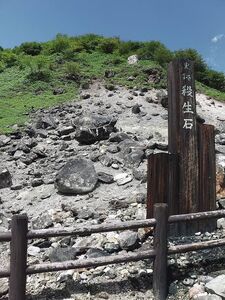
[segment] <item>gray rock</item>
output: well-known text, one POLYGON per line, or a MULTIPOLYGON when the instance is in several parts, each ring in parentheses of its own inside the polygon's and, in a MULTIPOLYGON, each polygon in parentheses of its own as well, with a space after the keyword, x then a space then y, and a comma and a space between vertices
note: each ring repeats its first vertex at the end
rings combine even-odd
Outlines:
POLYGON ((115 133, 114 132, 110 134, 109 141, 112 142, 119 142, 123 141, 127 139, 130 139, 130 136, 127 134, 123 132, 119 132, 115 133))
POLYGON ((8 169, 6 168, 0 168, 0 189, 10 187, 12 184, 12 178, 10 173, 8 169))
POLYGON ((127 173, 121 173, 116 175, 115 174, 114 179, 117 183, 117 185, 124 185, 132 181, 133 179, 132 175, 130 175, 127 173))
POLYGON ((98 180, 101 182, 109 184, 113 182, 114 182, 114 177, 110 174, 108 174, 104 172, 98 172, 98 180))
POLYGON ((220 207, 224 209, 225 209, 225 198, 223 198, 218 201, 220 207))
POLYGON ((93 164, 92 161, 80 158, 79 158, 68 161, 65 165, 59 172, 56 176, 55 185, 59 192, 66 194, 81 194, 88 193, 94 190, 98 179, 98 177, 93 164))
POLYGON ((135 104, 132 108, 132 113, 137 114, 139 114, 141 111, 139 104, 135 104))
POLYGON ((32 220, 32 228, 35 229, 42 229, 51 227, 53 224, 53 222, 49 214, 46 212, 47 213, 43 213, 39 216, 38 216, 32 220))
POLYGON ((109 138, 110 133, 116 131, 115 125, 117 121, 117 119, 113 117, 109 116, 102 116, 97 114, 95 115, 91 115, 81 119, 79 117, 74 123, 76 130, 75 139, 81 144, 91 144, 97 141, 104 140, 109 138))
POLYGON ((62 88, 57 88, 53 89, 53 95, 57 95, 62 94, 64 93, 64 89, 62 88))
POLYGON ((60 136, 68 135, 69 134, 75 131, 75 128, 72 126, 68 126, 66 127, 62 127, 58 129, 58 132, 60 136))
POLYGON ((126 250, 130 250, 134 249, 137 244, 138 240, 138 236, 137 232, 135 232, 127 230, 119 234, 118 238, 119 244, 121 248, 122 249, 126 250))
POLYGON ((2 147, 9 144, 11 140, 11 138, 7 136, 3 135, 0 135, 0 147, 2 147))
POLYGON ((215 278, 207 283, 206 284, 206 291, 208 291, 210 293, 215 294, 222 297, 222 299, 225 299, 225 275, 220 275, 215 278))
POLYGON ((57 127, 56 123, 54 119, 51 115, 45 115, 47 116, 39 117, 39 118, 36 123, 36 126, 34 126, 38 129, 53 129, 57 127))
POLYGON ((73 260, 76 258, 78 252, 77 249, 70 247, 59 248, 61 247, 53 249, 52 249, 49 254, 49 258, 51 262, 60 262, 64 261, 73 260))
POLYGON ((106 256, 110 256, 108 255, 110 254, 105 251, 101 249, 95 248, 90 248, 86 253, 86 257, 89 258, 94 258, 106 256))

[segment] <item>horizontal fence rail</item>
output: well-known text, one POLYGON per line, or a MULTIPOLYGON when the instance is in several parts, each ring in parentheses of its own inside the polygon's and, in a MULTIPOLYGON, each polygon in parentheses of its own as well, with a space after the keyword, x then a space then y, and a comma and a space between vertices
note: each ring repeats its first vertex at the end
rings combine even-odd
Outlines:
MULTIPOLYGON (((74 236, 79 235, 86 236, 90 235, 94 233, 101 233, 113 231, 119 231, 131 229, 135 229, 149 227, 154 227, 156 224, 156 220, 154 218, 150 219, 136 221, 116 222, 116 224, 107 224, 91 225, 91 227, 82 224, 83 227, 54 228, 33 230, 28 231, 27 235, 27 239, 32 239, 45 238, 65 236, 74 236)), ((191 221, 209 219, 216 218, 225 217, 225 209, 215 211, 186 214, 177 215, 169 216, 168 223, 173 223, 187 221, 191 221)), ((11 242, 11 230, 6 232, 0 232, 0 242, 11 242)))

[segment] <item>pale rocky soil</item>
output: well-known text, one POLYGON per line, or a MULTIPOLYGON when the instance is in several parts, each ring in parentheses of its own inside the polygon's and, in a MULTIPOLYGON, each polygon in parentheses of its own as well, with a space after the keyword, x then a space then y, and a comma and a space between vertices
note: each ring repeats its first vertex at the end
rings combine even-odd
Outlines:
MULTIPOLYGON (((35 128, 35 123, 39 116, 51 115, 56 121, 57 125, 56 129, 45 129, 37 131, 37 136, 31 138, 25 134, 19 139, 12 138, 10 142, 0 148, 0 166, 8 168, 12 176, 13 186, 9 188, 0 189, 0 231, 7 231, 12 214, 19 213, 28 213, 30 228, 41 228, 53 226, 61 227, 82 224, 94 224, 119 220, 145 219, 147 156, 158 151, 167 151, 168 131, 167 109, 161 105, 162 96, 166 91, 151 90, 146 92, 129 91, 122 87, 117 87, 115 91, 107 91, 101 83, 96 82, 88 90, 81 91, 81 98, 86 98, 79 102, 75 101, 53 109, 40 111, 33 113, 31 125, 35 128), (71 126, 76 118, 83 118, 87 115, 95 113, 119 118, 115 126, 120 131, 129 134, 131 139, 137 143, 135 149, 140 148, 144 155, 138 153, 137 157, 125 159, 123 151, 115 150, 117 143, 106 140, 98 141, 90 145, 80 145, 74 137, 75 129, 68 134, 59 136, 59 129, 71 126), (92 159, 96 172, 104 172, 113 176, 123 173, 127 173, 130 180, 119 186, 117 180, 109 184, 98 183, 93 191, 84 195, 65 195, 58 193, 54 183, 57 172, 63 167, 68 160, 78 157, 92 159), (23 161, 24 149, 16 154, 9 151, 21 141, 26 144, 31 139, 35 140, 39 151, 39 157, 28 163, 23 161), (140 113, 133 113, 132 109, 137 103, 140 108, 140 113), (89 98, 83 95, 90 94, 89 98)), ((91 270, 83 270, 42 274, 28 277, 27 288, 29 299, 62 299, 66 300, 79 299, 153 299, 151 286, 152 270, 152 262, 139 262, 98 268, 91 270)), ((206 123, 214 125, 217 129, 216 144, 218 169, 225 169, 225 136, 225 104, 214 100, 201 94, 197 94, 197 113, 205 119, 206 123)), ((187 270, 192 261, 193 255, 189 254, 169 259, 172 267, 178 265, 182 271, 171 277, 173 281, 170 289, 171 295, 169 299, 188 299, 188 290, 205 271, 204 266, 197 268, 203 258, 201 252, 193 262, 198 265, 193 269, 187 270)), ((50 251, 61 246, 68 248, 79 243, 80 239, 76 237, 72 239, 52 239, 44 245, 43 240, 30 243, 37 248, 30 248, 29 259, 30 264, 49 260, 50 251)), ((94 238, 87 238, 84 242, 86 249, 99 248, 105 251, 117 252, 133 250, 117 248, 119 236, 115 235, 104 234, 94 235, 94 238)), ((137 243, 142 249, 151 245, 152 237, 147 238, 142 230, 138 230, 137 243)), ((7 266, 8 254, 7 245, 3 244, 0 248, 0 262, 2 267, 7 266)), ((193 240, 217 238, 225 236, 223 229, 208 235, 196 235, 193 240)), ((220 249, 211 256, 217 255, 225 260, 224 250, 220 249)), ((85 253, 79 254, 76 258, 85 258, 85 253)), ((221 186, 221 196, 224 191, 221 186)), ((208 251, 206 257, 211 255, 208 251)), ((225 274, 225 266, 222 273, 225 274)))

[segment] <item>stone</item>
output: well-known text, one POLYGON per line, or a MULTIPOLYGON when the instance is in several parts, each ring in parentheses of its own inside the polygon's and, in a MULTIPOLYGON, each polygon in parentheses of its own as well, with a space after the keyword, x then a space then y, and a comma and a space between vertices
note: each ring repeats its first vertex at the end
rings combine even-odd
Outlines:
POLYGON ((39 216, 33 219, 32 220, 32 228, 35 229, 43 229, 51 227, 53 224, 53 222, 49 214, 50 213, 44 212, 46 213, 43 213, 39 216))
POLYGON ((223 198, 218 201, 220 208, 225 209, 225 198, 223 198))
POLYGON ((225 229, 225 218, 221 218, 217 220, 217 228, 220 229, 225 229))
POLYGON ((6 188, 11 186, 12 184, 12 177, 8 169, 6 168, 4 168, 0 167, 0 189, 6 188))
POLYGON ((129 56, 127 60, 128 64, 132 65, 133 64, 137 64, 139 60, 137 55, 132 55, 130 56, 129 56))
POLYGON ((91 115, 87 116, 84 118, 79 118, 74 122, 74 126, 76 127, 75 139, 81 144, 91 144, 97 141, 108 139, 111 133, 116 131, 115 125, 117 121, 117 119, 113 117, 109 116, 103 116, 99 114, 91 115))
POLYGON ((98 172, 98 180, 101 182, 109 184, 114 182, 114 177, 110 174, 108 174, 104 172, 98 172))
POLYGON ((36 123, 36 129, 53 129, 57 127, 56 123, 54 119, 51 115, 44 115, 46 116, 39 117, 36 123))
POLYGON ((132 108, 132 113, 137 114, 139 114, 141 111, 139 104, 135 104, 132 108))
POLYGON ((109 139, 110 142, 119 142, 123 141, 127 139, 130 139, 130 136, 127 134, 123 132, 114 132, 110 134, 109 139))
POLYGON ((206 283, 205 287, 207 292, 214 294, 215 294, 222 297, 222 299, 225 299, 225 275, 219 275, 212 280, 207 283, 206 283))
POLYGON ((32 256, 36 256, 40 253, 41 249, 39 247, 33 246, 32 245, 28 247, 27 251, 28 255, 32 256))
POLYGON ((119 244, 121 248, 121 249, 126 250, 131 250, 135 248, 137 244, 138 240, 138 236, 137 232, 133 232, 133 231, 128 230, 119 234, 118 238, 119 244))
POLYGON ((103 250, 104 249, 95 248, 92 248, 88 249, 88 250, 85 255, 88 258, 96 258, 100 257, 109 256, 109 253, 103 250))
MULTIPOLYGON (((7 294, 9 289, 9 285, 8 278, 0 278, 0 297, 1 297, 7 294)), ((6 297, 5 299, 7 299, 6 297)))
POLYGON ((64 93, 64 89, 62 88, 57 88, 53 89, 53 95, 57 95, 62 94, 64 93))
POLYGON ((9 144, 11 140, 11 138, 7 136, 3 135, 0 135, 0 147, 3 147, 9 144))
POLYGON ((81 158, 77 158, 67 162, 64 166, 58 173, 55 180, 55 187, 63 194, 83 194, 88 193, 94 190, 96 186, 97 180, 98 182, 98 177, 96 172, 92 161, 85 159, 81 158))
POLYGON ((66 127, 62 127, 58 129, 58 132, 60 136, 68 135, 69 134, 75 131, 75 128, 72 126, 68 126, 66 127))
POLYGON ((128 174, 129 173, 121 173, 116 175, 115 174, 114 179, 117 183, 117 185, 124 185, 132 181, 133 180, 133 176, 128 174))
POLYGON ((62 247, 57 247, 52 249, 49 254, 49 258, 51 262, 60 262, 64 261, 73 260, 76 258, 78 252, 77 249, 70 247, 66 247, 60 248, 62 247))

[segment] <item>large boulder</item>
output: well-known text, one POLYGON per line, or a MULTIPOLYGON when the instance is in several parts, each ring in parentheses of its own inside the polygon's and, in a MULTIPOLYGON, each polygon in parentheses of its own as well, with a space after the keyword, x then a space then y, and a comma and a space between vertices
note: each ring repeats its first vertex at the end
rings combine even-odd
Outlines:
POLYGON ((12 184, 12 178, 10 173, 8 169, 6 168, 0 168, 0 189, 10 187, 12 184))
POLYGON ((98 177, 93 164, 92 161, 81 158, 77 158, 67 162, 63 168, 59 172, 56 176, 55 185, 59 192, 66 194, 84 194, 93 191, 95 187, 98 180, 98 177))
POLYGON ((104 140, 108 139, 110 134, 111 133, 116 131, 115 125, 117 121, 117 119, 113 117, 109 116, 104 116, 96 114, 97 115, 91 115, 84 118, 77 118, 74 122, 74 126, 76 127, 76 131, 75 138, 82 144, 91 144, 97 141, 104 140))

